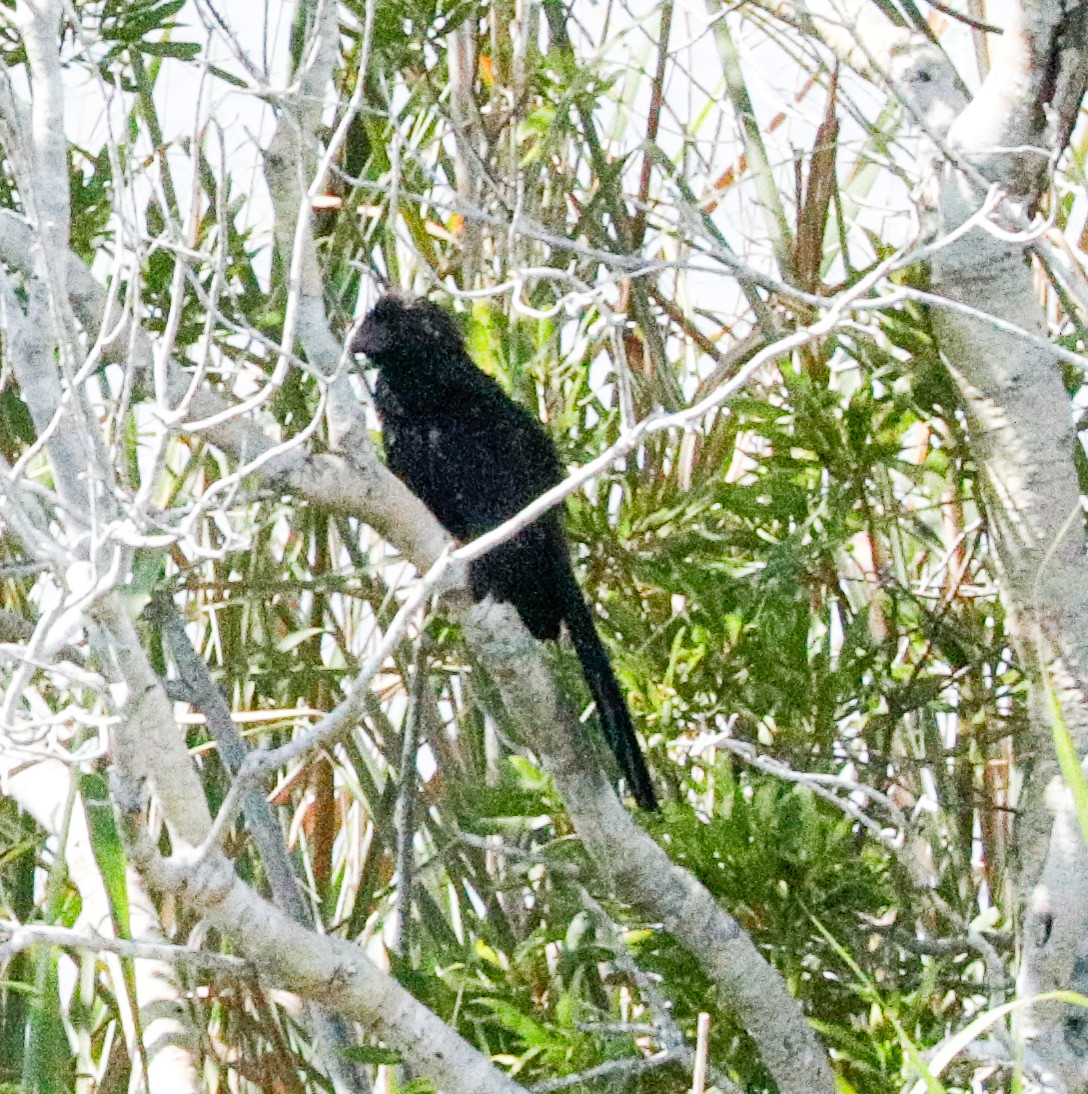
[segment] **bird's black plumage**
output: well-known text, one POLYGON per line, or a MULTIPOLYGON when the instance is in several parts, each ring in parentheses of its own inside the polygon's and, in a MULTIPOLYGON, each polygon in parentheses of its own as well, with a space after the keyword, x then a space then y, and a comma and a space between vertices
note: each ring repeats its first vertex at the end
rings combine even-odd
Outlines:
MULTIPOLYGON (((389 467, 426 504, 452 536, 467 542, 500 525, 565 477, 551 438, 532 414, 507 396, 498 383, 474 365, 454 320, 434 303, 388 295, 365 317, 351 348, 366 355, 378 371, 375 395, 389 467)), ((626 703, 573 572, 558 510, 552 510, 471 565, 471 588, 476 600, 488 595, 514 605, 528 630, 538 639, 557 639, 565 623, 579 659, 608 741, 640 807, 655 809, 656 797, 626 703)))

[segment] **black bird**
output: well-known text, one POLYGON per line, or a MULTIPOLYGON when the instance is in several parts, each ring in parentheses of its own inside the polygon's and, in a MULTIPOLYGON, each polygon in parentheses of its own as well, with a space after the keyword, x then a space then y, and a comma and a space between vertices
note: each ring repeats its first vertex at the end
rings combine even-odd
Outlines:
MULTIPOLYGON (((352 351, 365 354, 378 372, 375 397, 389 467, 430 509, 456 540, 469 541, 502 524, 565 477, 552 441, 534 415, 508 397, 499 384, 473 364, 453 317, 427 300, 406 300, 394 294, 383 297, 365 318, 353 340, 352 351)), ((643 809, 656 809, 656 797, 625 701, 573 571, 558 509, 553 509, 472 564, 469 577, 475 600, 490 596, 513 604, 530 633, 537 639, 559 639, 561 624, 566 625, 597 708, 603 731, 636 800, 643 809)))

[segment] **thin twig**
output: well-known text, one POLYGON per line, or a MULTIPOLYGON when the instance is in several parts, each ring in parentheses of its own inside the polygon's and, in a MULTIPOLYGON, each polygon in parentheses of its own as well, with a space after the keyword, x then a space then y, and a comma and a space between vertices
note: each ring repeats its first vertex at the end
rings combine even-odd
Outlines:
POLYGON ((628 1080, 656 1069, 671 1062, 677 1062, 676 1055, 665 1049, 647 1057, 632 1057, 619 1060, 613 1060, 561 1078, 540 1083, 530 1088, 533 1094, 547 1094, 604 1080, 615 1082, 621 1079, 628 1080))
POLYGON ((111 953, 128 959, 160 961, 198 973, 208 973, 233 979, 256 979, 256 970, 247 960, 231 955, 207 952, 153 940, 123 939, 103 935, 93 930, 58 927, 44 924, 25 925, 7 920, 0 920, 0 937, 7 938, 0 946, 0 968, 16 955, 33 946, 44 945, 96 953, 111 953))

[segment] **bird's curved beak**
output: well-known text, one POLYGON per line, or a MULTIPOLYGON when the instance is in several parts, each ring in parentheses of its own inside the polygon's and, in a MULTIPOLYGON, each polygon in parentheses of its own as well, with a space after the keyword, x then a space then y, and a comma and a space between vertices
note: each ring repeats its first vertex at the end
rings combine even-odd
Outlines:
POLYGON ((352 352, 356 354, 364 354, 369 357, 381 352, 386 346, 388 340, 386 332, 381 324, 375 322, 369 316, 360 326, 354 335, 350 347, 352 352))

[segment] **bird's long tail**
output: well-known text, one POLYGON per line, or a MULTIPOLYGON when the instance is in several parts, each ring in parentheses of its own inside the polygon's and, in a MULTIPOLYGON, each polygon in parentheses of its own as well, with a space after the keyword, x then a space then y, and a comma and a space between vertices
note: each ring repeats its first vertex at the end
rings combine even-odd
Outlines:
POLYGON ((629 710, 612 668, 609 657, 597 632, 592 615, 572 574, 568 570, 569 584, 565 592, 564 617, 587 683, 594 699, 604 735, 639 806, 647 810, 657 809, 657 799, 646 763, 637 739, 629 710))

